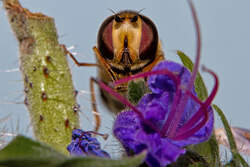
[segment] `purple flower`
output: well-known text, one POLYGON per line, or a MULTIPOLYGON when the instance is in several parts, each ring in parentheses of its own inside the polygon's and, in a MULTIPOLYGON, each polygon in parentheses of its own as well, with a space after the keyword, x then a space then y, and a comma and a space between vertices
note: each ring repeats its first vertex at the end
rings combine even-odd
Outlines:
POLYGON ((101 88, 109 93, 131 109, 120 113, 115 121, 113 129, 114 134, 124 147, 128 155, 132 155, 140 153, 144 150, 147 149, 146 163, 151 167, 163 167, 177 160, 178 157, 186 151, 184 147, 193 144, 197 144, 207 140, 211 136, 214 120, 213 111, 210 105, 215 96, 218 89, 218 78, 215 73, 208 69, 203 69, 215 78, 215 85, 209 96, 205 101, 201 101, 198 99, 194 89, 194 82, 198 71, 201 49, 201 38, 198 20, 191 0, 188 0, 195 23, 197 39, 197 50, 195 63, 191 74, 185 67, 176 63, 168 61, 164 61, 155 66, 152 71, 141 73, 121 79, 113 83, 113 87, 141 77, 148 77, 148 85, 152 92, 152 93, 144 95, 135 108, 129 101, 104 83, 96 79, 92 78, 101 88))
POLYGON ((96 156, 106 158, 110 158, 109 154, 103 150, 101 149, 100 144, 97 140, 96 138, 92 137, 92 135, 91 134, 95 132, 83 131, 79 129, 74 129, 72 133, 72 142, 68 145, 67 149, 70 153, 71 155, 82 156, 84 157, 89 156, 96 156))
POLYGON ((138 154, 147 148, 148 153, 146 159, 147 164, 152 167, 164 167, 172 162, 176 161, 179 156, 185 153, 185 146, 193 144, 197 144, 206 141, 211 136, 213 127, 214 118, 212 109, 210 105, 212 100, 214 97, 218 87, 217 78, 210 70, 209 72, 216 78, 216 85, 211 94, 205 102, 201 102, 197 97, 193 85, 191 90, 186 90, 186 89, 191 77, 191 73, 186 68, 179 64, 168 61, 164 61, 160 63, 150 72, 134 76, 134 78, 149 75, 148 81, 148 85, 152 93, 144 95, 136 107, 131 110, 121 112, 117 117, 113 129, 114 134, 124 147, 128 155, 138 154), (186 104, 182 108, 182 101, 187 97, 186 104), (155 73, 160 75, 152 75, 155 73))

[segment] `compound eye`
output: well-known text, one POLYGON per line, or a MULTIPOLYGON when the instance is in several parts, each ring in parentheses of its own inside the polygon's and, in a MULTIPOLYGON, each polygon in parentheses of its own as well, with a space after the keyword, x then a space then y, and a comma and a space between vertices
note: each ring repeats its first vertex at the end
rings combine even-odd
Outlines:
POLYGON ((158 45, 158 33, 156 28, 153 22, 148 18, 144 16, 141 16, 142 20, 142 31, 141 40, 139 52, 140 58, 142 60, 147 60, 145 59, 153 60, 155 57, 156 52, 158 45))
POLYGON ((131 18, 131 22, 136 22, 138 20, 138 16, 136 14, 135 16, 131 18))
POLYGON ((115 15, 115 21, 119 23, 123 21, 123 19, 117 15, 115 15))
POLYGON ((98 34, 98 48, 102 54, 102 57, 106 59, 112 60, 114 55, 113 52, 113 47, 112 32, 112 28, 114 17, 112 16, 105 20, 101 26, 101 27, 98 34))

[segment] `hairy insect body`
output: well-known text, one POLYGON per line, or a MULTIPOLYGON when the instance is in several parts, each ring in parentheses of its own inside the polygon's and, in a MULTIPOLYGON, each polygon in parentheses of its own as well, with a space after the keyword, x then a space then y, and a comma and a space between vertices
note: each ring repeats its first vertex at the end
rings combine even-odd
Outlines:
MULTIPOLYGON (((99 31, 98 35, 97 44, 97 48, 94 47, 94 49, 99 67, 98 72, 98 77, 106 83, 113 82, 118 80, 124 77, 136 74, 142 72, 150 71, 155 65, 164 59, 164 55, 162 51, 156 27, 152 21, 148 18, 142 15, 137 12, 131 11, 122 11, 107 18, 102 24, 99 31)), ((116 113, 120 111, 125 107, 122 104, 105 92, 101 91, 101 95, 105 103, 111 111, 116 113)), ((127 83, 115 88, 117 92, 127 96, 127 83)))

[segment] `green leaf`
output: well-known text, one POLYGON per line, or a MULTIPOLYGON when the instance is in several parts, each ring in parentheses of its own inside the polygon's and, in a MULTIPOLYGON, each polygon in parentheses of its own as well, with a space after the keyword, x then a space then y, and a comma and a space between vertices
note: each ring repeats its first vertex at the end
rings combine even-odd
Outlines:
POLYGON ((129 82, 128 87, 128 100, 132 103, 136 105, 144 94, 149 91, 147 87, 146 86, 145 81, 141 79, 138 80, 129 82))
POLYGON ((195 145, 188 147, 192 150, 198 153, 204 157, 211 167, 220 167, 221 165, 220 160, 219 149, 217 141, 214 135, 215 134, 213 134, 208 141, 195 145))
MULTIPOLYGON (((219 149, 217 141, 214 135, 212 135, 210 139, 208 141, 201 143, 197 145, 192 146, 189 148, 197 152, 205 157, 207 157, 207 160, 211 166, 221 166, 220 162, 219 149)), ((203 80, 199 72, 198 72, 196 77, 195 84, 195 90, 199 99, 203 101, 204 100, 208 97, 208 94, 207 89, 203 80)), ((191 72, 193 68, 193 63, 190 58, 181 51, 177 51, 177 54, 181 60, 184 66, 190 70, 191 72)))
POLYGON ((13 140, 4 148, 0 151, 0 165, 15 167, 30 166, 53 166, 63 161, 66 157, 60 153, 45 145, 35 141, 23 136, 18 136, 13 140))
POLYGON ((0 166, 11 167, 57 167, 97 167, 133 167, 138 166, 142 163, 145 158, 145 153, 139 154, 141 155, 126 158, 119 160, 104 159, 100 158, 92 157, 82 157, 70 158, 56 151, 48 146, 32 140, 26 137, 22 136, 17 136, 14 140, 10 142, 7 146, 0 151, 0 166))
POLYGON ((237 149, 236 143, 233 136, 230 126, 223 112, 222 111, 218 106, 214 104, 213 107, 217 112, 220 117, 225 129, 229 143, 231 152, 233 157, 231 158, 233 158, 231 164, 234 164, 235 167, 238 167, 242 165, 244 167, 248 167, 249 165, 247 163, 242 157, 239 153, 237 149))
MULTIPOLYGON (((206 87, 202 78, 199 72, 196 77, 195 86, 195 90, 197 94, 197 95, 202 101, 206 99, 208 97, 208 93, 206 87)), ((177 51, 177 54, 181 60, 184 66, 190 70, 192 72, 193 67, 193 63, 188 56, 187 56, 181 51, 177 51)))
POLYGON ((144 161, 146 153, 143 153, 137 156, 129 157, 119 160, 115 160, 96 158, 75 158, 68 160, 60 165, 57 166, 60 167, 134 167, 138 166, 144 161))

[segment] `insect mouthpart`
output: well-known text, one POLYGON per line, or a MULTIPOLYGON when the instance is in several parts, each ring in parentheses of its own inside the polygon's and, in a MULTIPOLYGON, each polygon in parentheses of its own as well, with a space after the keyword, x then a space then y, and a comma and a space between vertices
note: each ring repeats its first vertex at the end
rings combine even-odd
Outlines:
POLYGON ((129 73, 130 71, 130 67, 132 63, 133 63, 131 58, 130 55, 128 47, 128 40, 127 35, 124 40, 124 49, 122 53, 122 57, 120 63, 122 63, 124 66, 124 72, 129 73))

